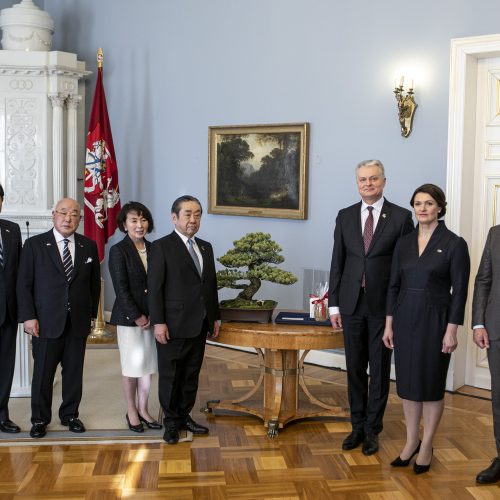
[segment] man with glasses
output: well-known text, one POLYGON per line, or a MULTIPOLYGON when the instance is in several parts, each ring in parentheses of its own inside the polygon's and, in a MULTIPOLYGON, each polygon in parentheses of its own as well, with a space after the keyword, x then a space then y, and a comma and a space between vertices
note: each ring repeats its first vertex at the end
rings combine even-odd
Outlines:
MULTIPOLYGON (((0 431, 8 433, 19 433, 21 428, 9 419, 8 405, 13 378, 15 365, 17 329, 18 325, 15 288, 22 243, 19 225, 8 220, 0 219, 0 431)), ((0 213, 2 208, 4 193, 3 188, 0 184, 0 213)))
POLYGON ((348 385, 348 394, 351 416, 352 431, 342 443, 343 450, 351 450, 363 443, 362 451, 366 456, 378 452, 378 434, 382 431, 384 414, 389 391, 391 351, 384 346, 382 339, 385 326, 386 298, 393 252, 398 238, 414 229, 410 211, 393 204, 382 197, 386 181, 383 164, 377 160, 366 160, 356 166, 356 179, 361 201, 340 211, 337 217, 334 235, 334 244, 330 274, 329 305, 330 320, 334 328, 343 328, 348 385), (367 373, 368 365, 370 374, 369 379, 367 373))
POLYGON ((17 286, 19 321, 24 323, 24 331, 32 336, 33 370, 31 408, 31 438, 42 438, 46 433, 46 426, 50 424, 54 375, 59 362, 62 368, 62 403, 59 409, 59 417, 62 425, 68 426, 70 431, 78 433, 85 432, 85 426, 79 418, 79 406, 82 395, 82 379, 86 341, 91 329, 91 319, 97 316, 100 288, 100 269, 96 242, 76 233, 80 220, 80 205, 74 199, 64 198, 57 203, 52 213, 53 228, 47 232, 32 237, 27 240, 22 251, 17 286))

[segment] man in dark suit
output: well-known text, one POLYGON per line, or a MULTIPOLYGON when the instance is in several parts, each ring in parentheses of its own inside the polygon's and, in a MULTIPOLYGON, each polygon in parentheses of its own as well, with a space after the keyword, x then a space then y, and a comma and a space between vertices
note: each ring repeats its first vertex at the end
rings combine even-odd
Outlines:
POLYGON ((86 341, 91 329, 91 319, 97 316, 100 288, 100 269, 96 242, 76 233, 80 220, 80 205, 73 199, 66 198, 59 201, 52 213, 54 227, 50 231, 31 237, 26 241, 22 252, 17 285, 19 320, 24 323, 24 329, 32 338, 32 347, 34 363, 33 370, 31 407, 32 411, 30 436, 41 439, 46 433, 46 426, 50 424, 54 375, 58 364, 62 366, 62 403, 59 409, 59 417, 62 425, 68 426, 71 432, 85 432, 85 426, 78 417, 82 391, 82 381, 86 341))
POLYGON ((479 473, 476 478, 477 482, 483 484, 494 483, 500 480, 500 224, 491 228, 488 235, 475 281, 472 310, 473 339, 476 345, 482 349, 487 348, 488 363, 491 376, 491 386, 493 421, 494 433, 497 451, 497 456, 488 468, 479 473))
POLYGON ((385 324, 387 290, 394 247, 399 237, 414 229, 410 211, 393 204, 383 198, 383 192, 386 182, 383 164, 377 160, 367 160, 359 164, 356 169, 357 185, 362 201, 340 211, 337 217, 334 235, 334 244, 330 274, 329 305, 330 318, 333 328, 343 328, 348 384, 348 393, 351 416, 352 431, 343 442, 343 450, 353 449, 363 443, 362 451, 366 456, 378 452, 378 435, 383 427, 383 416, 388 398, 391 356, 391 351, 384 346, 382 340, 385 324), (367 374, 368 364, 370 368, 370 380, 367 374))
MULTIPOLYGON (((22 244, 20 228, 17 224, 0 218, 0 431, 10 433, 20 432, 20 428, 9 419, 8 403, 12 385, 15 363, 17 329, 18 325, 17 316, 16 296, 15 291, 19 260, 22 244)), ((4 193, 3 188, 0 184, 0 213, 2 208, 4 193)))
POLYGON ((212 339, 218 336, 220 322, 214 257, 211 244, 194 236, 199 230, 202 213, 201 204, 196 198, 186 195, 174 201, 171 211, 174 232, 152 243, 148 264, 148 289, 150 320, 154 327, 154 332, 157 343, 159 376, 159 400, 165 416, 164 421, 165 428, 164 439, 168 444, 176 444, 179 439, 179 429, 185 429, 197 434, 208 434, 208 429, 195 422, 190 416, 197 394, 199 374, 203 360, 207 335, 212 339))

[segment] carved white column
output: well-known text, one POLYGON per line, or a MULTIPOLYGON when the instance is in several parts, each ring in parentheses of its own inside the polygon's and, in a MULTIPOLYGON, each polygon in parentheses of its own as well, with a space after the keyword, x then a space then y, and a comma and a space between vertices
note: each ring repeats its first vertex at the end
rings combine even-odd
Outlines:
POLYGON ((77 173, 79 168, 78 155, 78 133, 77 112, 78 106, 82 99, 82 97, 77 95, 69 95, 66 101, 68 110, 67 121, 67 160, 66 165, 67 179, 66 183, 67 187, 67 196, 74 199, 77 199, 77 173))
POLYGON ((65 95, 58 93, 60 94, 52 94, 48 96, 51 102, 53 115, 52 120, 52 164, 53 186, 53 199, 55 204, 60 199, 64 197, 64 182, 63 167, 64 155, 63 142, 64 138, 63 119, 63 107, 66 97, 65 95))

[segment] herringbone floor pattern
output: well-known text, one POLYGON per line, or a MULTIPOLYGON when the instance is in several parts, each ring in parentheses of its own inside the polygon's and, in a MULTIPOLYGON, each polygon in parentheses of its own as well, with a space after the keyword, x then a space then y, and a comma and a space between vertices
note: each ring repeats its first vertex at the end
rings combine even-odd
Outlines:
MULTIPOLYGON (((348 424, 327 419, 294 423, 286 427, 275 440, 268 438, 260 420, 251 417, 199 414, 198 409, 209 399, 238 397, 250 388, 258 378, 257 356, 217 347, 208 347, 200 384, 199 403, 193 414, 196 420, 210 426, 210 436, 196 437, 193 442, 170 446, 163 444, 27 446, 0 447, 0 499, 139 499, 162 498, 177 499, 390 499, 485 499, 500 498, 500 486, 476 486, 474 478, 478 471, 488 465, 495 452, 493 437, 490 404, 489 400, 456 394, 446 394, 446 409, 435 443, 431 472, 417 477, 410 468, 395 471, 388 463, 399 454, 405 436, 401 404, 395 394, 391 395, 386 413, 384 430, 380 437, 380 453, 367 458, 358 450, 342 452, 341 443, 349 429, 348 424)), ((346 404, 345 373, 312 366, 306 368, 311 392, 327 401, 346 404)))

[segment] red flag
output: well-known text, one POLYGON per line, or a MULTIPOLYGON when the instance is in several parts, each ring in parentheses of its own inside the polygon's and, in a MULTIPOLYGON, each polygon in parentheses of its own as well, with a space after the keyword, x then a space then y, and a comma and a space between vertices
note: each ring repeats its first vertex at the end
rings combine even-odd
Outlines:
POLYGON ((84 234, 97 242, 100 263, 104 260, 104 247, 108 240, 114 233, 117 227, 116 218, 121 208, 118 180, 118 172, 104 89, 102 81, 102 67, 99 67, 86 144, 86 157, 84 181, 84 196, 85 200, 84 215, 84 234))

